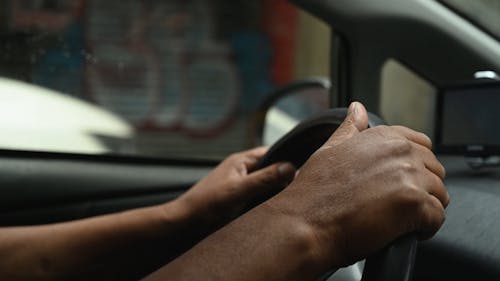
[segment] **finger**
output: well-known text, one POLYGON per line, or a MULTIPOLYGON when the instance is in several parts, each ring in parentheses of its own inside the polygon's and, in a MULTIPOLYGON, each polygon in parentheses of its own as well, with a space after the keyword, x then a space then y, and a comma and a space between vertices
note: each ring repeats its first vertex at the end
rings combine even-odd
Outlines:
POLYGON ((427 201, 421 205, 420 212, 419 216, 420 216, 419 222, 416 227, 417 227, 416 231, 418 234, 420 239, 424 240, 429 239, 440 229, 445 220, 445 212, 443 207, 439 200, 435 197, 430 195, 429 196, 427 201))
POLYGON ((415 144, 416 149, 419 156, 423 161, 426 168, 437 176, 443 181, 446 175, 446 171, 444 167, 439 161, 436 157, 434 153, 426 147, 423 146, 418 144, 415 144))
POLYGON ((255 148, 249 150, 238 153, 235 156, 235 161, 240 162, 240 161, 244 164, 246 172, 247 171, 251 171, 257 165, 259 161, 265 154, 268 150, 270 148, 263 146, 255 148))
POLYGON ((285 162, 279 162, 281 163, 276 163, 260 170, 254 172, 250 174, 244 178, 241 184, 242 191, 249 197, 253 197, 258 196, 265 194, 271 194, 277 192, 285 187, 294 179, 296 170, 292 164, 285 162))
POLYGON ((422 178, 424 182, 422 183, 422 187, 431 195, 437 198, 441 203, 444 209, 448 206, 449 202, 449 195, 443 182, 441 178, 440 178, 435 174, 427 170, 427 171, 424 172, 426 173, 422 178))
POLYGON ((353 102, 349 107, 347 116, 337 130, 336 130, 325 144, 327 146, 334 146, 339 144, 350 138, 357 133, 364 130, 368 127, 368 117, 367 112, 365 108, 361 103, 357 102, 353 102))
POLYGON ((402 126, 391 126, 391 128, 411 141, 421 145, 429 149, 432 149, 432 142, 430 138, 426 135, 420 132, 415 131, 409 128, 402 126))
POLYGON ((260 146, 246 151, 240 152, 243 153, 245 155, 247 155, 253 157, 260 158, 268 151, 269 147, 265 146, 260 146))

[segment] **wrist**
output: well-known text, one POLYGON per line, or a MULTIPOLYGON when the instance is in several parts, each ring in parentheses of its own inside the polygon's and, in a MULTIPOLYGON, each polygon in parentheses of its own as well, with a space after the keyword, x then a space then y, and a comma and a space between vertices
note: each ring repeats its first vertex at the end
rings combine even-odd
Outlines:
POLYGON ((186 227, 190 225, 195 219, 194 211, 181 197, 165 203, 160 205, 156 206, 156 211, 158 211, 161 217, 163 224, 169 228, 174 225, 181 227, 186 227))
POLYGON ((321 235, 315 227, 299 216, 295 216, 293 213, 289 213, 278 207, 275 203, 272 198, 253 210, 262 212, 264 217, 271 218, 272 224, 275 228, 276 232, 283 231, 283 237, 289 242, 291 249, 295 249, 296 254, 301 257, 301 265, 299 268, 304 269, 308 272, 315 272, 318 274, 322 274, 328 270, 332 269, 331 259, 328 259, 327 251, 325 251, 325 244, 322 242, 321 235))
POLYGON ((187 198, 183 196, 159 206, 163 213, 163 220, 168 229, 176 224, 176 228, 182 232, 185 231, 187 235, 194 237, 204 236, 213 231, 214 225, 214 218, 211 211, 203 210, 196 202, 192 202, 187 198))
POLYGON ((277 213, 280 213, 283 217, 287 217, 291 222, 298 236, 307 246, 311 255, 311 259, 320 269, 323 274, 328 270, 337 269, 344 266, 343 249, 342 240, 339 244, 339 237, 342 237, 341 228, 338 227, 338 223, 334 223, 325 225, 315 220, 311 214, 310 208, 305 208, 301 206, 292 205, 288 202, 297 202, 297 200, 292 200, 286 190, 279 195, 264 203, 267 207, 277 213))

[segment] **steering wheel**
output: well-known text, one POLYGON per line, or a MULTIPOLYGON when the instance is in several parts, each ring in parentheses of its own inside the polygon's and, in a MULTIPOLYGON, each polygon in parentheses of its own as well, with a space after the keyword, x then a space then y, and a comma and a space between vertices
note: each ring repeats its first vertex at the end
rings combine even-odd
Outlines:
MULTIPOLYGON (((325 111, 315 116, 300 123, 292 130, 276 142, 263 157, 255 169, 257 170, 274 163, 282 161, 290 162, 297 168, 301 167, 314 152, 323 145, 344 120, 347 115, 347 108, 338 108, 325 111)), ((366 260, 362 278, 363 281, 410 281, 415 258, 417 246, 417 240, 415 235, 411 234, 398 239, 381 251, 370 257, 366 260)), ((368 127, 372 127, 385 124, 380 118, 370 112, 368 115, 368 127)), ((269 198, 260 198, 251 204, 252 207, 257 205, 269 198)), ((332 273, 327 273, 319 280, 327 280, 332 273)))

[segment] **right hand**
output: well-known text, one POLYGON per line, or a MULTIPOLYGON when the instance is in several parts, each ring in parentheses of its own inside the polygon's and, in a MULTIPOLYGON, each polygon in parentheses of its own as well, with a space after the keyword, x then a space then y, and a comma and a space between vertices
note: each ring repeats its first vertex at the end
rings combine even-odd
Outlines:
POLYGON ((443 184, 445 170, 430 150, 432 145, 430 139, 423 134, 401 126, 380 126, 367 129, 367 111, 360 103, 353 103, 344 122, 325 144, 310 157, 300 170, 296 178, 289 187, 265 203, 270 208, 305 224, 312 233, 316 247, 315 251, 321 263, 326 267, 334 266, 339 267, 351 264, 376 252, 403 234, 415 232, 423 239, 431 237, 443 224, 445 217, 444 211, 449 201, 449 196, 443 184))
POLYGON ((204 230, 211 229, 215 229, 227 223, 239 215, 247 204, 256 198, 268 196, 270 194, 277 193, 288 185, 294 178, 296 170, 290 163, 276 163, 260 170, 250 173, 267 151, 268 147, 260 147, 233 154, 227 158, 205 177, 179 198, 178 200, 185 208, 190 210, 191 217, 198 220, 198 225, 204 230))

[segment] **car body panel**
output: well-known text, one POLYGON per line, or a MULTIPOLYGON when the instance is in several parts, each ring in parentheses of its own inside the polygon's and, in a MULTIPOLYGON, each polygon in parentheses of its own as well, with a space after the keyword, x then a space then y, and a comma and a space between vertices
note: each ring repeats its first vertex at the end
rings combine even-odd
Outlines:
POLYGON ((89 153, 93 154, 113 151, 99 139, 104 137, 122 141, 121 150, 125 149, 127 141, 131 139, 134 133, 133 128, 125 121, 116 115, 84 101, 49 89, 19 81, 0 77, 0 126, 4 137, 0 138, 0 147, 6 149, 65 152, 89 153))

